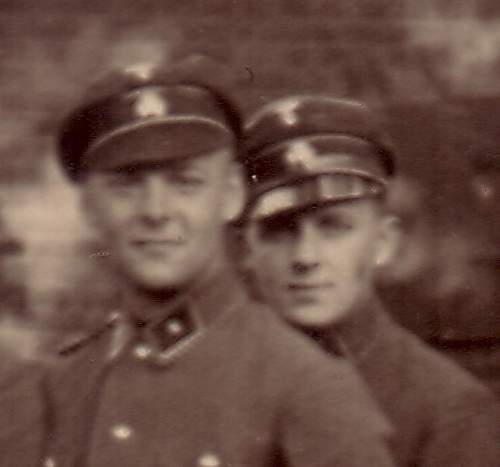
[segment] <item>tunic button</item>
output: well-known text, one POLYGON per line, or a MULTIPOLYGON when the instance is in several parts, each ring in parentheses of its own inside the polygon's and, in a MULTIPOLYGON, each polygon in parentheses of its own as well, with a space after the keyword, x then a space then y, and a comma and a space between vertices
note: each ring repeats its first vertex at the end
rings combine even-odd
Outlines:
POLYGON ((167 322, 165 326, 166 332, 173 336, 177 336, 183 333, 184 331, 184 327, 182 322, 178 320, 173 319, 173 320, 167 322))
POLYGON ((149 345, 145 344, 139 344, 134 347, 133 352, 134 356, 138 359, 143 360, 147 358, 151 355, 152 351, 151 347, 149 345))
POLYGON ((207 452, 200 456, 198 460, 198 467, 220 467, 221 463, 219 457, 213 453, 209 452, 207 452))
POLYGON ((43 462, 43 467, 56 467, 57 465, 54 458, 50 457, 46 457, 43 462))
POLYGON ((132 429, 128 426, 124 424, 117 424, 112 427, 111 432, 112 436, 117 440, 124 441, 128 439, 129 439, 132 434, 132 429))

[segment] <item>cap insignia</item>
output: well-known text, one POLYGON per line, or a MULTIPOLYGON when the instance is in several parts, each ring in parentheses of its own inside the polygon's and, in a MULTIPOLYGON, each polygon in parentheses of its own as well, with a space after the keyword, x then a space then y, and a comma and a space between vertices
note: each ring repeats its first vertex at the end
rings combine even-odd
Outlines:
POLYGON ((145 90, 141 91, 135 103, 134 109, 137 116, 142 118, 166 116, 168 113, 168 103, 157 91, 153 90, 145 90))
POLYGON ((289 147, 285 157, 290 167, 298 171, 306 171, 314 169, 317 165, 318 154, 317 154, 315 149, 308 141, 298 141, 291 144, 289 147))
POLYGON ((148 63, 136 63, 125 68, 124 72, 137 78, 145 81, 149 80, 152 76, 155 68, 152 64, 148 63))
POLYGON ((276 106, 276 111, 283 122, 287 125, 295 125, 298 121, 298 116, 296 112, 298 106, 299 106, 300 102, 297 98, 291 98, 293 99, 288 99, 281 102, 276 106))

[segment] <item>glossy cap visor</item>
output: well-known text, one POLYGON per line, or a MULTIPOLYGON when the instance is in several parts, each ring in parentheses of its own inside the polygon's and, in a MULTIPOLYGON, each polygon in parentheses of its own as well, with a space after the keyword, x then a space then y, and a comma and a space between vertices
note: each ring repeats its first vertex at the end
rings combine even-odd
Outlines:
POLYGON ((110 135, 92 146, 86 154, 82 161, 82 172, 111 170, 125 167, 140 166, 151 164, 163 164, 176 159, 192 157, 210 153, 223 148, 231 147, 235 142, 232 134, 218 127, 202 121, 190 120, 183 121, 161 120, 127 128, 110 135))
POLYGON ((379 196, 386 192, 385 182, 368 177, 364 174, 346 171, 334 173, 328 173, 295 180, 268 190, 253 198, 250 202, 244 215, 245 221, 261 219, 328 203, 335 203, 379 196))

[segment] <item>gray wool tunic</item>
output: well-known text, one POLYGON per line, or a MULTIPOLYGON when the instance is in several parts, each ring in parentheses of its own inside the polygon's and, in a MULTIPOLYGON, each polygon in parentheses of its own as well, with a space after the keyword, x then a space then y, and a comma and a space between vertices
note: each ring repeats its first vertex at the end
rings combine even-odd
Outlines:
POLYGON ((393 321, 375 298, 369 304, 357 310, 340 326, 320 338, 327 350, 347 356, 355 365, 395 429, 392 448, 397 465, 403 467, 500 467, 500 413, 497 401, 486 387, 463 369, 433 349, 393 321))
MULTIPOLYGON (((343 359, 332 359, 322 353, 303 336, 281 324, 271 311, 250 301, 240 285, 230 274, 224 274, 201 294, 181 298, 150 322, 131 325, 126 312, 101 330, 61 349, 59 360, 44 381, 44 411, 41 462, 47 467, 149 467, 174 466, 227 467, 289 466, 384 467, 394 465, 385 443, 391 428, 375 405, 353 367, 343 359)), ((39 455, 36 423, 25 413, 24 418, 14 421, 33 434, 33 459, 39 455)), ((2 456, 0 466, 40 465, 28 462, 29 452, 23 465, 2 456)), ((0 448, 9 441, 0 437, 0 448)))

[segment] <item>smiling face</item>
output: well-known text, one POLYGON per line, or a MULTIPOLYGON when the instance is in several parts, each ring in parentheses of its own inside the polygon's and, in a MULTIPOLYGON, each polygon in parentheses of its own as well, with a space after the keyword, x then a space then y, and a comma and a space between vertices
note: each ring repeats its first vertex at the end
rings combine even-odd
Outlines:
POLYGON ((386 260, 391 251, 394 238, 392 234, 393 222, 383 212, 377 201, 365 199, 328 205, 284 215, 276 216, 253 222, 248 226, 247 237, 250 253, 249 263, 255 273, 259 288, 265 296, 280 312, 287 321, 304 328, 321 328, 337 323, 343 319, 370 290, 374 268, 379 263, 386 260))
POLYGON ((157 165, 101 171, 90 171, 83 185, 83 199, 85 211, 90 221, 96 228, 109 249, 115 266, 139 287, 150 290, 177 289, 197 280, 211 268, 217 255, 222 255, 225 224, 239 214, 243 197, 239 171, 232 159, 229 150, 220 150, 193 158, 185 158, 157 165))

